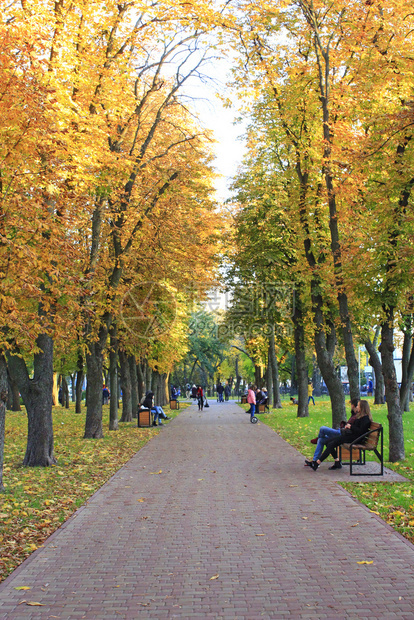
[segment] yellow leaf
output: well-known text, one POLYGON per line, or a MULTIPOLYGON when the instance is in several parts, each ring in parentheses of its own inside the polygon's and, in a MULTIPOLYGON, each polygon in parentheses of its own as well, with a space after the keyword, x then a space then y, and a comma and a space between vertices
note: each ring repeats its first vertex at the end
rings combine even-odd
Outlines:
POLYGON ((157 472, 150 472, 151 476, 152 474, 157 475, 162 473, 162 470, 161 470, 157 472))
POLYGON ((373 564, 373 561, 357 561, 357 564, 361 565, 364 564, 373 564))
POLYGON ((20 590, 30 590, 31 588, 32 587, 24 586, 19 586, 21 587, 16 587, 13 589, 20 590))
POLYGON ((43 606, 45 605, 38 602, 34 602, 26 601, 26 605, 33 606, 43 606))
POLYGON ((143 498, 139 498, 137 501, 141 503, 143 503, 145 500, 145 498, 141 497, 143 498))
POLYGON ((209 579, 211 580, 215 580, 219 578, 219 574, 217 574, 213 576, 209 579))

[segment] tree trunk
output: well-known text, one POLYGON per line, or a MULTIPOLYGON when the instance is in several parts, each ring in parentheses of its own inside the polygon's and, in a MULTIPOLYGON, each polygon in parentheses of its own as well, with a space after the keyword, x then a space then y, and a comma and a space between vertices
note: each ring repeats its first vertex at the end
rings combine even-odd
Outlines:
POLYGON ((137 367, 138 389, 138 398, 139 402, 141 402, 145 394, 145 383, 144 376, 141 363, 137 363, 137 367))
POLYGON ((71 382, 71 390, 70 398, 71 402, 75 402, 76 400, 76 377, 76 373, 72 373, 70 376, 71 382))
POLYGON ((58 394, 59 390, 58 383, 59 385, 59 373, 54 373, 53 375, 53 379, 52 398, 53 406, 58 406, 59 404, 58 394))
POLYGON ((262 387, 262 369, 260 365, 255 364, 255 381, 256 387, 262 387))
POLYGON ((373 343, 368 337, 364 343, 367 350, 369 354, 369 363, 374 370, 375 380, 374 404, 384 404, 384 378, 382 372, 382 366, 380 358, 376 350, 375 343, 376 339, 375 337, 373 343))
POLYGON ((103 438, 102 407, 103 373, 102 371, 103 357, 103 350, 102 341, 106 342, 106 336, 104 341, 102 337, 98 341, 89 343, 89 350, 86 354, 87 382, 86 399, 86 404, 87 410, 86 414, 84 438, 103 438))
POLYGON ((152 385, 151 390, 154 394, 154 401, 155 405, 160 406, 161 406, 160 399, 160 376, 158 372, 154 370, 152 373, 152 385))
POLYGON ((119 358, 121 373, 122 404, 122 414, 120 422, 128 422, 132 421, 132 412, 131 389, 131 381, 129 365, 128 358, 125 352, 119 349, 119 358))
POLYGON ((273 389, 273 408, 282 408, 279 385, 279 375, 278 364, 276 354, 275 343, 275 339, 274 326, 271 331, 269 346, 270 355, 271 369, 273 389))
POLYGON ((333 360, 335 345, 335 333, 333 324, 328 326, 325 321, 324 309, 325 305, 321 292, 323 285, 318 273, 318 266, 326 260, 322 252, 317 260, 313 252, 312 243, 313 233, 310 229, 308 214, 307 191, 308 191, 309 173, 302 170, 301 160, 297 159, 296 170, 300 184, 299 207, 299 214, 304 233, 304 245, 305 255, 312 274, 310 285, 314 330, 314 342, 318 366, 329 392, 332 409, 332 427, 338 427, 341 421, 346 420, 345 398, 341 381, 336 372, 333 360))
POLYGON ((410 400, 410 389, 412 384, 414 371, 414 351, 412 329, 411 322, 412 316, 407 317, 406 324, 404 331, 404 336, 402 356, 402 380, 400 390, 400 400, 403 411, 409 412, 410 408, 409 406, 410 400))
MULTIPOLYGON (((239 374, 239 360, 238 356, 236 356, 235 363, 236 378, 235 391, 235 395, 238 397, 240 393, 240 386, 241 378, 239 374)), ((269 393, 270 391, 269 384, 267 385, 268 391, 269 393)))
POLYGON ((53 342, 51 337, 45 334, 40 334, 35 342, 41 351, 34 356, 34 377, 30 379, 25 362, 22 358, 12 354, 8 354, 8 363, 10 374, 18 385, 24 403, 26 407, 28 419, 28 434, 26 451, 22 466, 49 466, 55 464, 52 413, 53 399, 52 395, 54 382, 53 367, 53 342))
MULTIPOLYGON (((360 398, 359 383, 359 370, 354 348, 351 322, 349 313, 348 300, 343 278, 342 257, 342 249, 339 231, 335 184, 332 169, 332 130, 330 112, 330 96, 329 83, 331 79, 329 66, 330 58, 329 44, 326 49, 320 51, 325 63, 325 72, 320 68, 319 83, 321 108, 322 112, 322 127, 324 142, 324 148, 322 170, 326 185, 329 214, 329 225, 331 244, 331 251, 334 268, 335 283, 341 324, 341 328, 348 370, 348 374, 351 399, 360 398)), ((320 45, 322 39, 318 37, 318 29, 316 18, 313 24, 317 44, 320 45)), ((335 390, 338 388, 335 381, 335 390)), ((315 16, 312 9, 312 16, 315 16)))
POLYGON ((8 392, 8 376, 6 360, 2 352, 0 355, 0 492, 4 492, 3 477, 4 449, 5 429, 6 407, 8 392))
POLYGON ((298 389, 298 404, 297 417, 309 417, 308 396, 308 373, 306 361, 305 335, 304 328, 304 322, 301 295, 298 288, 295 298, 295 302, 293 315, 294 333, 295 353, 297 377, 298 389))
POLYGON ((117 396, 118 388, 118 349, 117 328, 115 323, 112 323, 110 330, 110 341, 109 364, 109 374, 110 402, 109 431, 115 431, 119 429, 118 418, 118 400, 117 396))
POLYGON ((79 414, 81 413, 82 395, 84 376, 83 366, 84 366, 83 356, 79 354, 77 362, 76 383, 75 393, 76 395, 75 409, 75 413, 79 414))
POLYGON ((291 355, 291 376, 290 395, 291 397, 297 394, 298 390, 298 382, 296 374, 296 360, 295 355, 291 355))
POLYGON ((386 315, 381 331, 381 344, 379 348, 381 354, 382 364, 382 369, 385 385, 385 391, 389 425, 389 462, 397 462, 405 459, 404 440, 402 413, 400 405, 399 391, 396 374, 393 356, 394 349, 393 334, 394 309, 389 307, 385 309, 386 315))
POLYGON ((7 369, 8 381, 8 390, 7 394, 6 411, 11 411, 13 406, 13 397, 12 392, 10 375, 8 370, 7 369))
POLYGON ((145 376, 146 391, 154 391, 152 388, 152 376, 153 372, 148 363, 146 361, 145 376))
POLYGON ((169 401, 169 396, 170 392, 169 387, 169 373, 162 373, 161 377, 160 378, 160 402, 161 406, 166 406, 169 401))
POLYGON ((67 383, 66 378, 63 374, 62 376, 62 380, 61 384, 62 388, 62 406, 69 410, 70 407, 69 389, 67 383))
POLYGON ((137 418, 138 414, 137 412, 138 408, 138 390, 137 367, 135 357, 134 355, 129 355, 128 358, 131 382, 131 400, 132 414, 132 418, 137 418))
POLYGON ((268 394, 268 400, 267 404, 270 410, 273 404, 273 392, 272 373, 271 352, 269 343, 268 349, 267 360, 267 364, 265 374, 265 378, 266 386, 268 394))
POLYGON ((20 395, 19 388, 17 384, 12 378, 8 372, 9 376, 9 382, 11 402, 11 410, 15 412, 21 411, 20 399, 20 395))
POLYGON ((333 325, 330 326, 330 331, 328 337, 325 334, 322 307, 322 298, 317 294, 313 300, 314 308, 314 320, 316 329, 314 336, 315 347, 318 365, 325 383, 329 392, 332 410, 332 422, 333 428, 339 427, 341 421, 346 421, 346 416, 345 399, 341 380, 336 370, 333 359, 335 348, 335 333, 333 325))

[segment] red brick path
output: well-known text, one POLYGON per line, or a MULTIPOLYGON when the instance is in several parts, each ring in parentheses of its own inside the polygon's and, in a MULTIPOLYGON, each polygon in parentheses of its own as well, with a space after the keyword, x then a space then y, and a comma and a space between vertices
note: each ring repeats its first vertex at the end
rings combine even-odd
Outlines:
POLYGON ((183 412, 108 482, 89 502, 0 586, 0 619, 127 620, 178 618, 253 620, 263 619, 414 619, 414 547, 342 490, 325 471, 313 472, 303 466, 303 457, 263 424, 251 425, 248 416, 232 403, 215 404, 201 414, 193 407, 183 412), (18 591, 18 586, 31 586, 32 590, 18 591), (39 602, 43 606, 30 606, 25 602, 39 602))

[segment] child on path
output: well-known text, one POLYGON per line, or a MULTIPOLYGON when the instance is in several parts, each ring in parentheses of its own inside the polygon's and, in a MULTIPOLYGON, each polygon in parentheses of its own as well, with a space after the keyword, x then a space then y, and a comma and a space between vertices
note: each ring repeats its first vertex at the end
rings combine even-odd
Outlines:
POLYGON ((250 413, 251 418, 253 418, 255 414, 256 400, 256 396, 255 392, 256 390, 256 386, 255 386, 250 385, 248 390, 247 399, 247 403, 250 404, 250 410, 247 412, 250 413))

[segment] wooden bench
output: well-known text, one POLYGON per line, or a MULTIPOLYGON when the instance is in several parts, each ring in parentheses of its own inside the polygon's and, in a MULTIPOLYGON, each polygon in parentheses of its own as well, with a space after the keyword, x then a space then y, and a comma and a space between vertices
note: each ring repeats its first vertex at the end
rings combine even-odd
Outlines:
POLYGON ((180 409, 180 405, 179 401, 175 399, 171 399, 170 402, 170 409, 173 410, 178 410, 180 409))
POLYGON ((342 460, 342 449, 349 450, 350 456, 350 475, 366 476, 373 475, 383 475, 384 468, 383 463, 383 428, 381 424, 373 422, 372 421, 369 430, 365 433, 350 443, 344 443, 339 446, 339 459, 342 460), (353 472, 353 451, 356 450, 359 455, 359 461, 354 464, 362 465, 366 465, 366 451, 373 451, 379 460, 380 462, 380 472, 370 473, 353 472), (365 443, 363 441, 365 437, 365 443))
POLYGON ((153 415, 151 410, 138 407, 138 427, 142 428, 151 427, 152 427, 153 421, 153 415))
POLYGON ((257 413, 264 413, 266 412, 266 408, 269 412, 269 408, 267 404, 267 399, 266 401, 257 405, 257 413))

